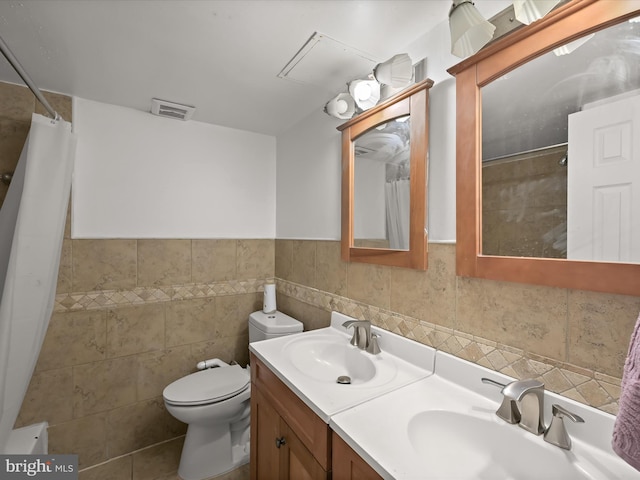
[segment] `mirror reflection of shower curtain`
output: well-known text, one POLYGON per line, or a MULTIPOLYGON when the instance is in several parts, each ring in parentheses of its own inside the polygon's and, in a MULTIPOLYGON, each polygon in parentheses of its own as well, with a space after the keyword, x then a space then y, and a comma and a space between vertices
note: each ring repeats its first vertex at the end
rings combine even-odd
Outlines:
POLYGON ((33 113, 31 128, 8 192, 0 212, 0 453, 5 453, 8 439, 19 412, 37 360, 53 309, 70 189, 76 142, 70 123, 55 120, 33 113))
POLYGON ((387 235, 389 240, 389 249, 409 250, 409 223, 410 219, 409 215, 410 205, 410 180, 405 178, 386 182, 385 189, 387 235))

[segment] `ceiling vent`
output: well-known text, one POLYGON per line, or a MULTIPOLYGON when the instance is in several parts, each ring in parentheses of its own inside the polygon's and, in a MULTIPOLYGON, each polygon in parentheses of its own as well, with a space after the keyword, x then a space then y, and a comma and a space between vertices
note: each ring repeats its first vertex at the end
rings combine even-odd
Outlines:
POLYGON ((154 98, 152 100, 151 113, 160 116, 186 121, 190 119, 195 111, 195 107, 171 102, 154 98))

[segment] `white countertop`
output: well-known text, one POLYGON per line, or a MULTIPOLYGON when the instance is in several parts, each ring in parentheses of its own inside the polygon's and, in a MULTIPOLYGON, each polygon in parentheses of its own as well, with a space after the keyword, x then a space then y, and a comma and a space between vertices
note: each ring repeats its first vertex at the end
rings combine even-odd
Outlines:
POLYGON ((341 325, 352 318, 333 311, 332 318, 332 326, 325 328, 249 344, 250 350, 264 363, 321 418, 328 424, 331 416, 366 401, 429 376, 433 374, 435 350, 384 330, 372 326, 372 331, 379 335, 378 341, 382 352, 377 355, 369 354, 349 345, 350 335, 341 325), (287 354, 298 340, 315 338, 324 342, 331 339, 352 349, 354 354, 361 355, 375 364, 378 369, 377 375, 369 383, 345 385, 336 383, 336 378, 325 380, 315 379, 292 363, 287 354))
POLYGON ((605 480, 640 479, 640 474, 613 453, 610 445, 614 419, 612 415, 549 392, 545 392, 545 426, 551 421, 551 405, 557 403, 585 419, 584 423, 574 424, 566 419, 565 424, 573 443, 572 450, 564 450, 515 425, 508 424, 494 414, 502 399, 501 388, 481 382, 483 377, 505 384, 514 379, 386 331, 373 327, 383 351, 378 355, 369 354, 349 345, 350 336, 341 325, 352 318, 333 312, 331 327, 250 344, 250 350, 263 362, 322 419, 384 478, 403 480, 416 479, 497 480, 582 479, 605 480), (361 363, 376 373, 350 385, 336 384, 336 362, 320 362, 325 351, 337 358, 343 353, 356 364, 361 363), (307 355, 306 349, 313 351, 316 345, 338 346, 307 355), (329 372, 326 379, 318 373, 329 372))
POLYGON ((508 424, 494 414, 502 399, 499 388, 481 382, 482 376, 504 383, 512 379, 500 374, 441 352, 436 352, 436 374, 333 416, 330 421, 331 428, 385 479, 411 480, 415 479, 498 480, 563 480, 582 479, 615 480, 640 479, 640 474, 613 453, 610 446, 614 416, 549 392, 545 394, 546 425, 551 420, 551 404, 558 403, 584 418, 584 424, 565 423, 573 442, 572 450, 565 450, 544 441, 542 435, 536 436, 515 425, 508 424))

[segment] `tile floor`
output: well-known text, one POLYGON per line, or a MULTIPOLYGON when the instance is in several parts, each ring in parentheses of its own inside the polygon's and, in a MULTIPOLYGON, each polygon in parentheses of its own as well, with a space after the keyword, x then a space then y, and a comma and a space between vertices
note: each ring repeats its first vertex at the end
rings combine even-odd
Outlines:
MULTIPOLYGON (((79 480, 182 480, 177 473, 184 437, 182 436, 132 453, 89 468, 84 469, 79 472, 79 480)), ((224 475, 214 477, 216 480, 249 480, 249 463, 237 469, 224 475)))

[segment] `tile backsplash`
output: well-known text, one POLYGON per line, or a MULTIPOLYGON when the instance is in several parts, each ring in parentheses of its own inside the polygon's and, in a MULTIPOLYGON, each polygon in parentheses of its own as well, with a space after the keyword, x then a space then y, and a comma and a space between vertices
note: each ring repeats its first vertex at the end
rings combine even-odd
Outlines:
POLYGON ((360 319, 368 319, 383 328, 517 378, 534 377, 544 381, 548 389, 611 413, 617 413, 621 374, 632 330, 640 308, 640 298, 634 297, 459 277, 455 274, 455 245, 429 244, 429 269, 425 272, 393 267, 341 262, 340 243, 331 241, 276 240, 275 274, 278 279, 278 303, 292 315, 307 319, 318 325, 328 324, 328 312, 335 310, 360 319), (298 270, 304 265, 304 273, 298 270))

